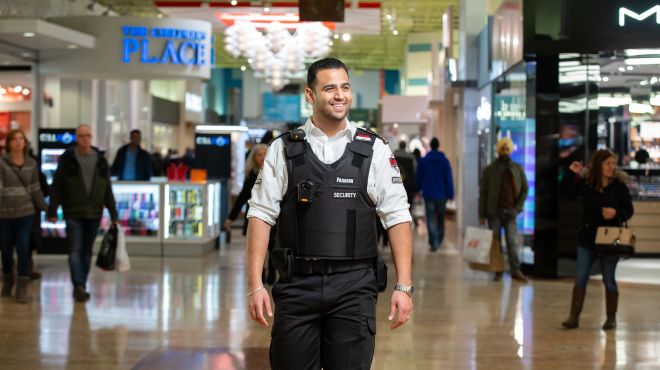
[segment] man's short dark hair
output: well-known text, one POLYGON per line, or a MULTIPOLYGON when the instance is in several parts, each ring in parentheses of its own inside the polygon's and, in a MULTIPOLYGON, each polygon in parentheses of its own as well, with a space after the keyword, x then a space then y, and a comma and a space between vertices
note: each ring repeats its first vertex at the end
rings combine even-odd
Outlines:
POLYGON ((141 137, 141 131, 136 129, 137 130, 132 130, 130 133, 131 138, 133 135, 134 134, 136 133, 140 135, 141 137))
POLYGON ((398 145, 399 147, 399 149, 405 149, 406 147, 406 142, 402 140, 401 140, 398 145))
POLYGON ((434 137, 431 141, 430 144, 431 149, 433 150, 437 150, 439 147, 440 146, 439 141, 438 139, 434 137))
POLYGON ((317 73, 320 71, 330 69, 344 69, 348 76, 348 70, 345 64, 339 60, 334 58, 325 58, 315 62, 309 67, 307 77, 307 84, 310 89, 314 90, 317 79, 317 73))

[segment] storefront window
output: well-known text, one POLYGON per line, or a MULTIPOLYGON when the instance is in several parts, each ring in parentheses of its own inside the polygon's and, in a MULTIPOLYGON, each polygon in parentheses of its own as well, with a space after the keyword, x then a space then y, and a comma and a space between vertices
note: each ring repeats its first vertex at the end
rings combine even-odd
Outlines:
MULTIPOLYGON (((495 90, 493 122, 493 129, 495 133, 492 140, 493 144, 504 137, 509 137, 514 143, 514 148, 510 159, 523 167, 529 185, 528 196, 522 211, 518 217, 519 242, 522 247, 522 262, 526 264, 533 264, 534 260, 533 250, 535 189, 535 170, 536 156, 535 145, 536 141, 535 120, 527 116, 527 86, 528 74, 532 71, 534 64, 530 63, 522 63, 512 71, 495 81, 495 90)), ((496 159, 495 145, 492 145, 492 157, 496 159)))

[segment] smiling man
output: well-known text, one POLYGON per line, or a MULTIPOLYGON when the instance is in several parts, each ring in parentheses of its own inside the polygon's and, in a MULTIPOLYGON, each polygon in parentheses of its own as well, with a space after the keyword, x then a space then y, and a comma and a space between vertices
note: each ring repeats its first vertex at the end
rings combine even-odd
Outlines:
POLYGON ((374 350, 376 329, 376 303, 380 281, 374 268, 378 254, 376 222, 382 222, 389 234, 398 281, 391 299, 389 319, 395 320, 390 329, 395 329, 408 321, 412 307, 411 261, 412 245, 407 197, 396 168, 390 162, 391 150, 378 135, 353 126, 346 118, 351 104, 351 91, 347 67, 338 59, 326 58, 313 63, 308 70, 306 98, 313 106, 313 114, 304 126, 280 137, 271 144, 250 201, 247 247, 249 312, 253 320, 265 326, 264 307, 269 316, 273 316, 269 295, 262 285, 261 273, 271 227, 279 217, 277 245, 270 258, 280 273, 280 279, 273 287, 275 312, 270 353, 271 368, 280 370, 325 369, 370 369, 374 350))

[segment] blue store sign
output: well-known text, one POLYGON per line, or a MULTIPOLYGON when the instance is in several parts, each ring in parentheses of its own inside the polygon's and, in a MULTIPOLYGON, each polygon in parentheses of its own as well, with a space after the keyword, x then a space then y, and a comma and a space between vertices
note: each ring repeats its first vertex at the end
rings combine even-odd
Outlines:
POLYGON ((122 62, 127 63, 137 60, 141 63, 155 63, 191 66, 192 65, 203 66, 207 64, 206 57, 207 53, 205 41, 208 37, 205 32, 190 30, 156 27, 150 28, 146 27, 122 26, 123 37, 123 55, 122 62), (168 39, 163 50, 150 50, 150 42, 153 39, 168 39), (174 41, 182 41, 177 47, 174 41))

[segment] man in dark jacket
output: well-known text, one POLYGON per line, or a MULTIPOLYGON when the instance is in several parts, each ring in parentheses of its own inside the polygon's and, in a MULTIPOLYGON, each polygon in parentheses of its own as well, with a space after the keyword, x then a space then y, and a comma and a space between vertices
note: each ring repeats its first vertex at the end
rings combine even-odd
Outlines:
POLYGON ((402 140, 399 143, 399 149, 393 153, 399 168, 402 181, 408 197, 408 202, 412 208, 415 195, 415 171, 417 164, 416 158, 410 153, 406 151, 406 142, 402 140))
POLYGON ((431 251, 436 251, 443 241, 445 229, 445 225, 444 221, 446 208, 447 199, 454 200, 454 191, 451 167, 444 153, 439 151, 439 142, 437 138, 433 138, 430 145, 432 150, 418 161, 415 177, 415 188, 417 193, 422 193, 425 204, 429 237, 429 242, 431 251))
POLYGON ((141 132, 138 130, 133 130, 130 135, 130 143, 124 146, 118 150, 113 164, 111 170, 112 176, 117 176, 119 181, 149 181, 152 175, 152 168, 151 155, 140 147, 141 137, 141 132))
MULTIPOLYGON (((513 279, 527 283, 527 278, 521 273, 518 254, 517 225, 517 216, 521 212, 528 193, 528 185, 524 171, 521 165, 511 161, 510 156, 514 147, 512 140, 505 137, 497 143, 498 158, 484 170, 480 183, 479 202, 479 221, 482 226, 487 218, 490 227, 495 233, 494 237, 499 240, 501 236, 501 229, 504 228, 511 275, 513 279)), ((502 273, 498 272, 495 276, 496 282, 502 279, 502 273)))
POLYGON ((87 278, 90 268, 93 244, 98 233, 104 206, 107 207, 114 224, 118 218, 115 200, 112 192, 108 162, 98 150, 91 146, 92 136, 90 127, 86 125, 80 125, 76 131, 76 137, 77 145, 67 150, 59 159, 58 166, 53 178, 50 195, 50 203, 47 215, 49 222, 58 222, 57 208, 61 205, 63 210, 63 217, 66 222, 67 241, 69 245, 69 263, 74 291, 73 295, 76 302, 83 302, 90 297, 85 289, 87 278))

